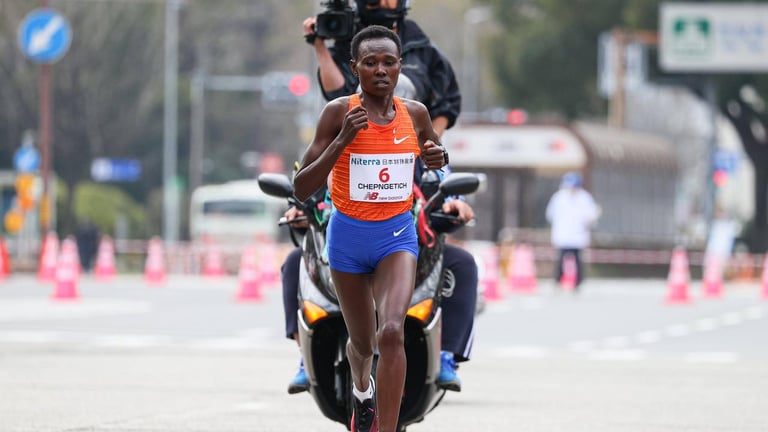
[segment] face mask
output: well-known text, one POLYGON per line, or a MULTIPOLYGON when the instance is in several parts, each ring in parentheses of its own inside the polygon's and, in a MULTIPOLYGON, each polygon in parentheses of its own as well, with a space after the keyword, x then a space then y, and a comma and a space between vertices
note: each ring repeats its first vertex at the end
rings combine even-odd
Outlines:
POLYGON ((362 24, 365 26, 374 25, 381 25, 391 29, 395 27, 398 21, 403 19, 408 6, 408 2, 400 0, 397 7, 394 9, 385 8, 367 9, 366 7, 367 3, 380 4, 376 1, 362 0, 358 0, 357 5, 358 15, 362 24))
POLYGON ((391 29, 395 27, 397 23, 402 17, 402 15, 393 10, 387 9, 375 9, 371 10, 367 10, 359 13, 361 22, 364 26, 375 25, 380 25, 391 29))

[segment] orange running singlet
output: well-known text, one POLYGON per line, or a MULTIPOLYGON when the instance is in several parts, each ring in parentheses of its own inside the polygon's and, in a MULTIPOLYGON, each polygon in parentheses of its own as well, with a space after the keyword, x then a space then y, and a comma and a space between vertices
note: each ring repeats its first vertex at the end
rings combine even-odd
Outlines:
MULTIPOLYGON (((354 140, 346 148, 339 158, 332 171, 333 179, 331 193, 331 198, 337 210, 350 217, 361 220, 370 221, 385 220, 397 215, 410 211, 412 207, 412 193, 415 159, 421 155, 418 141, 410 115, 405 105, 398 97, 394 97, 395 111, 395 118, 388 125, 377 125, 369 120, 367 129, 360 130, 354 140)), ((360 104, 360 98, 357 93, 349 97, 349 111, 360 104)))

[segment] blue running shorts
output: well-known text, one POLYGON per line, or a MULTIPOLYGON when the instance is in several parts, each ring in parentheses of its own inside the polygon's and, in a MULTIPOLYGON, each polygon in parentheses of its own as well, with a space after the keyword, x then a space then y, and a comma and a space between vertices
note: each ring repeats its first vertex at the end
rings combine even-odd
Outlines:
POLYGON ((380 261, 385 257, 395 252, 406 251, 418 258, 418 244, 415 226, 410 211, 382 221, 365 221, 354 219, 336 210, 332 214, 326 231, 329 263, 332 269, 348 273, 360 274, 373 272, 380 261))

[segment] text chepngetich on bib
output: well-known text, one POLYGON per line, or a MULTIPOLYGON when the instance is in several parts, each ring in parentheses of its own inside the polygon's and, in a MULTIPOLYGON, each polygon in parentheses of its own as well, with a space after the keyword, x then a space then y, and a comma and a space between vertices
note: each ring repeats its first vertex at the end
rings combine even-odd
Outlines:
POLYGON ((406 153, 384 154, 350 154, 349 180, 350 194, 350 199, 354 201, 373 202, 398 202, 407 200, 412 192, 413 182, 413 173, 415 157, 413 152, 406 153))

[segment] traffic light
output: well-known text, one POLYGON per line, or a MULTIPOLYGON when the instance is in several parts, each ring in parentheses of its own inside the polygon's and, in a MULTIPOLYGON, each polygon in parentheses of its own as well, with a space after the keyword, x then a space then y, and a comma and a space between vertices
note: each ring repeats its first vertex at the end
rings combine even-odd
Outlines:
POLYGON ((727 182, 729 176, 727 171, 723 169, 716 169, 713 174, 713 182, 716 186, 720 187, 724 186, 727 182))
POLYGON ((309 77, 305 74, 294 74, 290 79, 288 85, 289 90, 293 95, 298 96, 302 96, 306 95, 309 91, 310 87, 310 82, 309 77))
POLYGON ((302 98, 309 93, 310 87, 310 80, 307 74, 293 71, 273 71, 263 75, 261 79, 261 98, 262 104, 265 109, 274 109, 293 108, 298 107, 302 98))
POLYGON ((526 111, 522 109, 512 109, 507 112, 507 123, 514 126, 523 124, 527 122, 528 115, 526 111))

